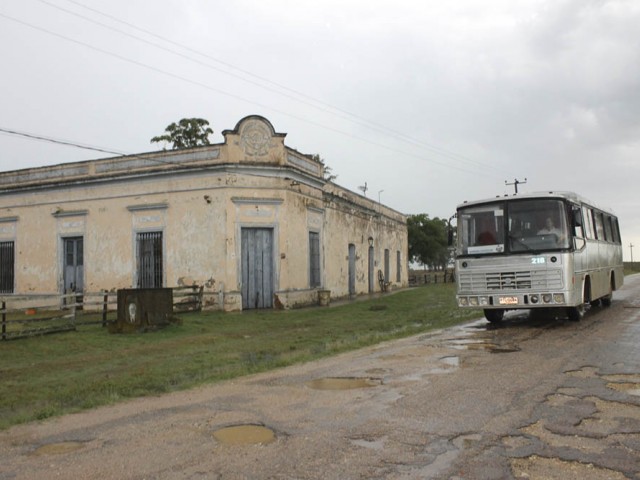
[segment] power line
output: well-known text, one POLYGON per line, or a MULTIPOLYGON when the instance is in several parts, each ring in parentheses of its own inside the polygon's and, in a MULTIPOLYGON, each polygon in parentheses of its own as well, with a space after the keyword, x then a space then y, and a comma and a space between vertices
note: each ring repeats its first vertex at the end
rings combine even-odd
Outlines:
MULTIPOLYGON (((351 121, 356 118, 356 123, 400 140, 429 150, 437 154, 466 163, 474 167, 497 169, 497 167, 479 162, 423 141, 419 140, 350 112, 261 76, 180 43, 171 40, 148 30, 86 5, 76 0, 67 0, 68 2, 158 39, 162 41, 196 54, 261 81, 277 87, 309 100, 304 100, 271 88, 228 71, 226 71, 155 43, 107 25, 61 7, 46 0, 39 0, 40 2, 67 13, 120 34, 134 39, 183 58, 205 67, 210 68, 248 83, 278 94, 320 110, 351 121)), ((500 172, 505 173, 501 168, 500 172)))
POLYGON ((348 137, 397 153, 442 166, 455 169, 460 171, 482 175, 494 178, 494 176, 482 171, 478 172, 469 170, 460 166, 444 163, 431 158, 406 152, 362 137, 345 132, 336 128, 330 127, 306 118, 298 116, 258 102, 252 101, 240 96, 182 76, 158 68, 123 56, 52 31, 29 23, 0 12, 0 17, 4 18, 63 40, 85 47, 103 54, 120 60, 161 74, 217 93, 232 98, 261 107, 292 118, 339 134, 348 137))
POLYGON ((37 135, 32 133, 23 132, 12 129, 8 129, 0 127, 0 133, 8 135, 14 135, 23 137, 28 139, 56 144, 66 146, 116 155, 119 157, 126 157, 134 159, 143 159, 143 160, 155 163, 171 165, 183 165, 180 162, 164 160, 152 157, 148 157, 136 154, 125 153, 114 149, 107 149, 103 147, 98 147, 67 140, 63 140, 41 135, 37 135))
POLYGON ((25 137, 30 139, 78 148, 94 151, 118 155, 128 155, 125 153, 99 147, 97 147, 70 141, 57 139, 14 130, 2 128, 0 126, 0 132, 7 134, 15 135, 25 137))

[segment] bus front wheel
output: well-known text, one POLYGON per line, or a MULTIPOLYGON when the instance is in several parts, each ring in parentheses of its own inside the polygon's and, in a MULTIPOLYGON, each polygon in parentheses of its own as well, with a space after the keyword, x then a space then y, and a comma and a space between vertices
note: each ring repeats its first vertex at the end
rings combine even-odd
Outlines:
POLYGON ((503 309, 484 309, 484 315, 487 320, 492 323, 497 323, 503 321, 504 311, 503 309))
POLYGON ((575 321, 575 322, 579 321, 583 318, 584 314, 584 305, 578 305, 580 306, 572 307, 568 307, 567 310, 567 316, 570 321, 575 321))

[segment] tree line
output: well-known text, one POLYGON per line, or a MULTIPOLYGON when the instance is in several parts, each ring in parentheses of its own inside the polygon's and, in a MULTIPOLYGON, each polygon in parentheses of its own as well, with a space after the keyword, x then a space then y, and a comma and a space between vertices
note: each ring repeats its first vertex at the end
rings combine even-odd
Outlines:
POLYGON ((449 224, 448 220, 436 217, 431 219, 427 213, 409 215, 407 222, 408 229, 409 259, 411 262, 420 264, 429 269, 437 270, 446 268, 450 260, 451 256, 449 246, 449 224))

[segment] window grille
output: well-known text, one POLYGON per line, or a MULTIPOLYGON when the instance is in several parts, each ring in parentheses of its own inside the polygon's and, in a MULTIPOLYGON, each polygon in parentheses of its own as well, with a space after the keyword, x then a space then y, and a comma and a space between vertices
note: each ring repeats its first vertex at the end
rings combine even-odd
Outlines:
POLYGON ((309 232, 309 250, 310 260, 309 258, 310 266, 310 288, 321 287, 320 253, 320 237, 318 232, 309 232))
POLYGON ((161 288, 163 285, 163 243, 162 232, 142 232, 137 234, 137 284, 138 288, 161 288))
POLYGON ((0 242, 0 293, 14 293, 14 241, 6 241, 4 242, 0 242))

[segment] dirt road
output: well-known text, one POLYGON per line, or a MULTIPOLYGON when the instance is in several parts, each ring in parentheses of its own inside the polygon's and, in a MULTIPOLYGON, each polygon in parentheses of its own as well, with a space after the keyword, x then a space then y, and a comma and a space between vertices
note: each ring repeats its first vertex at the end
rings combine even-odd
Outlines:
POLYGON ((320 361, 185 392, 144 399, 11 429, 0 434, 0 480, 11 479, 397 479, 445 478, 450 479, 626 479, 640 478, 640 276, 629 277, 623 290, 615 293, 613 306, 592 308, 580 323, 531 318, 527 315, 511 316, 497 329, 482 320, 459 327, 388 343, 320 361))

